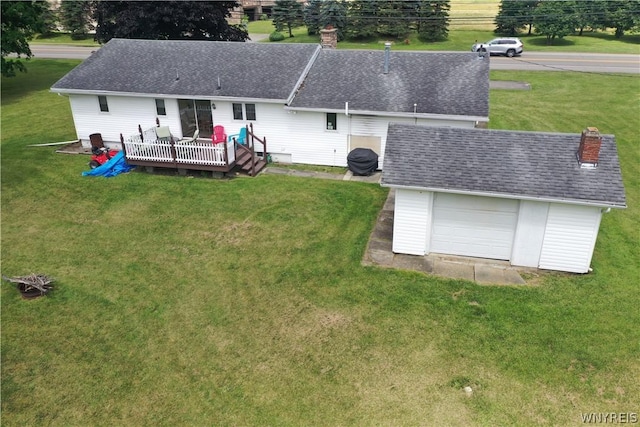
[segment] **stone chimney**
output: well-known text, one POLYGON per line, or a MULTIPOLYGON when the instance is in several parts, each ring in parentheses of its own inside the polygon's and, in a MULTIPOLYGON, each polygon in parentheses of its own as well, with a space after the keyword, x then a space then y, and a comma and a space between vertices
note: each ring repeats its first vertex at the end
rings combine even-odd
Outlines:
POLYGON ((329 49, 336 49, 337 45, 337 28, 328 27, 320 30, 321 42, 321 47, 329 49))
POLYGON ((577 157, 580 165, 583 168, 593 168, 597 167, 602 139, 598 129, 595 127, 587 127, 582 133, 579 148, 577 153, 577 157))

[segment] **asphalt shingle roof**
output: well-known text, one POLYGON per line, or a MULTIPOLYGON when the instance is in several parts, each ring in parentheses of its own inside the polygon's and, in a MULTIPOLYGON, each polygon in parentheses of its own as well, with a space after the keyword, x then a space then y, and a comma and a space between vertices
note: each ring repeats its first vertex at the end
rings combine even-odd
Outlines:
POLYGON ((294 108, 345 109, 345 101, 349 101, 349 110, 381 112, 414 113, 414 103, 418 113, 489 117, 489 60, 483 60, 473 53, 417 52, 390 51, 389 74, 384 74, 384 51, 360 51, 323 49, 314 63, 303 85, 290 105, 294 108))
POLYGON ((89 58, 53 85, 52 90, 80 90, 192 96, 222 96, 246 98, 286 100, 291 93, 319 45, 313 44, 271 44, 231 42, 112 39, 89 58), (219 76, 222 89, 216 89, 219 76))
POLYGON ((622 207, 627 205, 614 135, 603 135, 598 167, 594 169, 581 168, 576 157, 581 135, 575 134, 431 127, 391 123, 388 128, 382 181, 382 185, 426 188, 434 190, 491 193, 498 195, 550 199, 622 207))

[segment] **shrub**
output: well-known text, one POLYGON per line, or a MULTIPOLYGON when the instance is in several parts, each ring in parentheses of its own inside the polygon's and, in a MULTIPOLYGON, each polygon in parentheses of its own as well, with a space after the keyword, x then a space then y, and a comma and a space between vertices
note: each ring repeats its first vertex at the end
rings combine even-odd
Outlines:
POLYGON ((281 32, 275 31, 269 35, 269 40, 273 42, 281 41, 284 40, 285 37, 281 32))

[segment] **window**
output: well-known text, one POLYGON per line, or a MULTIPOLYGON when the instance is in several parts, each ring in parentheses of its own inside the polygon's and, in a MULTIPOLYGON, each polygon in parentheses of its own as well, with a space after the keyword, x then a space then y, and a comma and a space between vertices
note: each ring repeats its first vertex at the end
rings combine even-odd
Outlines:
POLYGON ((256 115, 255 104, 246 104, 245 107, 247 120, 251 121, 255 121, 256 119, 256 115))
POLYGON ((109 112, 109 109, 106 96, 98 96, 99 105, 101 113, 102 112, 109 112))
POLYGON ((243 120, 243 113, 242 104, 236 103, 234 103, 232 104, 233 108, 233 116, 234 120, 243 120))
POLYGON ((327 113, 326 116, 326 129, 329 130, 337 130, 337 113, 327 113))
POLYGON ((246 115, 246 120, 255 121, 256 119, 256 111, 255 104, 248 104, 232 103, 233 111, 233 116, 234 120, 243 120, 246 115))
POLYGON ((155 99, 156 108, 157 112, 157 115, 160 115, 165 116, 166 114, 165 102, 164 99, 155 99))

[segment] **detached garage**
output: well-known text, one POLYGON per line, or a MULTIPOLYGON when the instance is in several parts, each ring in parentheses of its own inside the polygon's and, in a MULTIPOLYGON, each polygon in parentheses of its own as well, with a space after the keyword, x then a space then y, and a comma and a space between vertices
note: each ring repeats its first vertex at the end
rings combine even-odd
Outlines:
POLYGON ((436 253, 506 260, 513 265, 581 273, 589 270, 602 214, 612 208, 626 208, 626 202, 614 136, 600 135, 597 129, 589 128, 581 134, 568 134, 429 127, 393 123, 389 125, 385 165, 381 185, 396 189, 393 237, 393 252, 417 255, 436 253))

